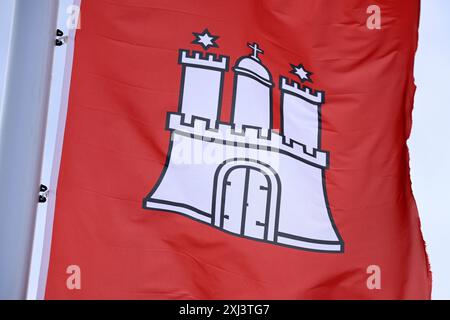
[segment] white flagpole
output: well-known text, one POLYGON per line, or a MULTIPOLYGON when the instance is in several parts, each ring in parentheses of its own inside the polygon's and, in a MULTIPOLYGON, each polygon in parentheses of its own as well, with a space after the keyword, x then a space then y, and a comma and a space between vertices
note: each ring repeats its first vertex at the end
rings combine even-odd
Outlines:
POLYGON ((0 110, 0 182, 1 186, 0 199, 0 299, 25 299, 30 265, 35 217, 38 200, 47 112, 50 89, 53 54, 55 44, 58 0, 16 0, 15 5, 4 98, 0 110))

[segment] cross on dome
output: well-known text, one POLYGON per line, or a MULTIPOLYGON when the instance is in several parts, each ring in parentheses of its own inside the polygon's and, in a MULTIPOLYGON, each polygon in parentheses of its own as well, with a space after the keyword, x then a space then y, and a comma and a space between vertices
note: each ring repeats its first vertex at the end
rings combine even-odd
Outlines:
POLYGON ((247 44, 253 51, 251 58, 252 58, 257 61, 261 61, 260 60, 258 56, 259 53, 264 54, 264 51, 261 49, 259 47, 257 43, 254 43, 252 44, 249 43, 247 44))

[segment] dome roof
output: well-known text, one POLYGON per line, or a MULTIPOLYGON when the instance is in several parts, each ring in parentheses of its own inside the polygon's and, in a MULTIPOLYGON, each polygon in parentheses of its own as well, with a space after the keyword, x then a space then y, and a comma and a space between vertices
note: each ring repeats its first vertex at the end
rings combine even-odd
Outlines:
POLYGON ((251 57, 243 57, 235 64, 234 70, 239 73, 243 73, 254 77, 267 85, 272 86, 273 84, 271 75, 268 69, 258 61, 251 57))

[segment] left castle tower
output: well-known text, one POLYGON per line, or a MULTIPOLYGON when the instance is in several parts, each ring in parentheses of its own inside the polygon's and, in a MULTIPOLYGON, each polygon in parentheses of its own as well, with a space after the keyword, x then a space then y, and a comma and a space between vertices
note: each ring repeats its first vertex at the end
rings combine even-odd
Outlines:
POLYGON ((179 63, 182 67, 181 83, 179 103, 179 112, 184 113, 186 121, 191 122, 192 116, 204 118, 210 120, 212 124, 219 120, 220 115, 222 91, 225 73, 229 67, 229 58, 225 56, 218 56, 214 54, 205 54, 195 51, 191 53, 187 50, 179 50, 179 63))

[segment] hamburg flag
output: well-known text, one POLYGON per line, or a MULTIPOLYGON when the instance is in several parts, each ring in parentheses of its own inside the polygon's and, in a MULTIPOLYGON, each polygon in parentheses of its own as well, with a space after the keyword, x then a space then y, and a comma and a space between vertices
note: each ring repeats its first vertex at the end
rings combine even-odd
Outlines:
POLYGON ((45 294, 46 299, 429 299, 432 281, 409 176, 407 140, 411 127, 411 115, 414 93, 413 66, 417 40, 419 1, 318 0, 183 0, 82 0, 81 23, 75 39, 68 104, 57 184, 51 247, 45 294))

